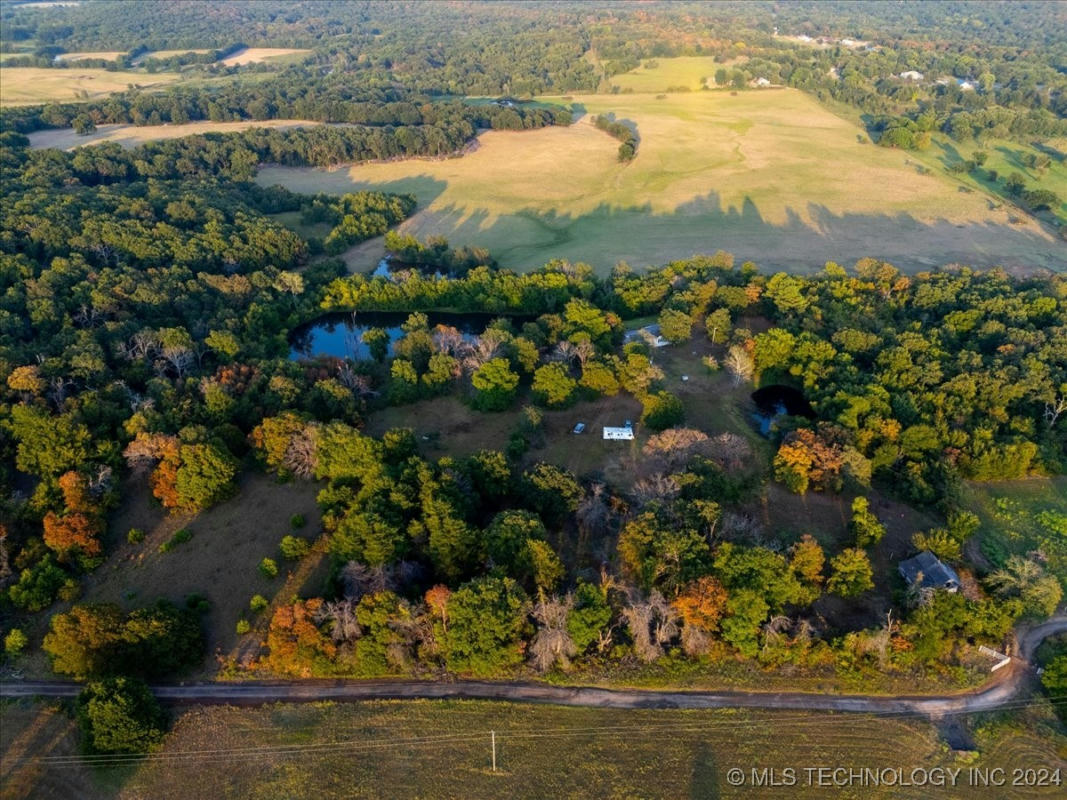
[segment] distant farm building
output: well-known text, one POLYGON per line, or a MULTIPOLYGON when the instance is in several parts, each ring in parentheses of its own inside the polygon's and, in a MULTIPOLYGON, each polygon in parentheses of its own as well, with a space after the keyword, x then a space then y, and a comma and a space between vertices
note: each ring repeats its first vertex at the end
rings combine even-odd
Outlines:
POLYGON ((940 589, 956 593, 960 587, 960 578, 953 569, 942 562, 929 551, 923 551, 914 557, 903 561, 899 565, 899 572, 909 584, 913 586, 917 584, 921 589, 940 589))
POLYGON ((603 440, 634 440, 634 432, 632 427, 611 427, 605 426, 603 429, 603 440))
POLYGON ((643 338, 649 345, 655 348, 660 348, 670 345, 670 341, 663 337, 661 333, 661 327, 657 324, 652 324, 636 330, 629 331, 624 334, 624 343, 629 343, 643 338))
POLYGON ((754 86, 762 88, 771 86, 771 82, 767 78, 761 77, 754 80, 753 83, 754 86))
POLYGON ((922 73, 914 70, 911 70, 903 72, 899 75, 900 79, 915 81, 922 81, 924 77, 922 73))

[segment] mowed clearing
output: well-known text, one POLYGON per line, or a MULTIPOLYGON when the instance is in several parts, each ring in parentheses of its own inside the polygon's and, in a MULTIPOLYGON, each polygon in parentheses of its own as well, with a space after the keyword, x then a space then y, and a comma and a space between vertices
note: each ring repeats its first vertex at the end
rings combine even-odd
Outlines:
POLYGON ((283 57, 297 55, 302 55, 311 51, 304 49, 280 48, 245 48, 224 59, 220 63, 226 66, 242 65, 276 60, 283 57))
POLYGON ((2 67, 0 71, 0 106, 30 105, 53 102, 73 102, 102 98, 114 92, 124 91, 131 85, 149 88, 161 86, 178 80, 181 76, 176 73, 145 73, 74 67, 62 69, 27 67, 2 67))
POLYGON ((728 69, 744 62, 746 58, 732 59, 725 62, 716 62, 713 56, 690 56, 660 59, 647 59, 636 69, 612 77, 609 82, 624 91, 641 92, 664 92, 683 88, 694 91, 700 90, 705 83, 714 86, 714 75, 719 68, 728 69), (653 68, 645 67, 649 63, 655 64, 653 68))
MULTIPOLYGON (((454 244, 487 246, 503 265, 532 269, 555 257, 590 263, 604 273, 621 259, 640 267, 722 249, 771 269, 814 271, 831 259, 848 265, 867 254, 885 258, 904 268, 921 269, 952 262, 1023 269, 1067 267, 1065 248, 1046 227, 1032 220, 1010 225, 1008 210, 945 174, 921 174, 910 154, 871 145, 859 127, 831 113, 802 92, 787 89, 739 92, 707 91, 656 96, 651 94, 574 96, 576 108, 587 113, 574 125, 521 132, 490 131, 482 135, 475 150, 459 158, 372 163, 331 170, 266 166, 257 181, 307 193, 373 190, 415 193, 420 209, 401 229, 419 236, 444 235, 454 244), (608 113, 635 127, 640 140, 637 158, 627 165, 616 161, 617 141, 591 126, 590 115, 608 113)), ((361 251, 366 263, 351 266, 372 269, 381 252, 366 246, 361 251)))
MULTIPOLYGON (((13 797, 155 798, 405 798, 422 797, 535 798, 557 797, 728 798, 951 798, 967 786, 967 768, 1065 768, 1062 737, 1050 732, 1038 709, 992 726, 979 737, 975 760, 957 758, 928 720, 789 712, 588 709, 469 701, 404 701, 252 707, 191 708, 180 710, 160 754, 120 767, 91 769, 75 758, 74 725, 63 713, 23 701, 0 708, 5 783, 13 797), (806 768, 872 770, 884 783, 823 784, 806 768), (957 786, 917 785, 912 769, 959 768, 957 786), (31 760, 35 756, 69 757, 65 763, 51 765, 31 760), (493 770, 490 730, 496 733, 496 766, 493 770), (794 769, 795 785, 785 785, 786 769, 794 769), (768 783, 765 772, 773 771, 779 780, 768 783)), ((997 797, 1056 797, 1061 787, 1005 789, 997 797)))
POLYGON ((263 120, 255 121, 221 122, 201 121, 182 124, 172 124, 149 126, 119 125, 101 125, 92 133, 80 135, 70 128, 41 130, 29 134, 31 148, 55 148, 70 150, 81 146, 106 142, 117 142, 128 149, 152 141, 209 133, 236 133, 255 127, 284 129, 315 126, 322 123, 303 120, 263 120))

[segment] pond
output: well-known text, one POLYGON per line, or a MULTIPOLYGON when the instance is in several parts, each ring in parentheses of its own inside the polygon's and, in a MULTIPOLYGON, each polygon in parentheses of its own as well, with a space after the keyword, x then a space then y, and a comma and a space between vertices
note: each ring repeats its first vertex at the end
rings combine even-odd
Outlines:
MULTIPOLYGON (((393 344, 404 335, 402 326, 409 316, 409 312, 335 312, 320 317, 295 329, 290 337, 290 359, 296 360, 327 356, 360 360, 371 359, 370 350, 362 340, 362 334, 373 328, 383 328, 389 336, 389 355, 393 354, 393 344)), ((426 314, 431 329, 437 325, 455 326, 465 338, 470 339, 482 333, 493 320, 505 317, 519 324, 528 318, 509 315, 482 313, 455 313, 431 312, 426 314)))
POLYGON ((781 385, 770 385, 756 390, 751 396, 758 410, 752 415, 762 435, 770 436, 772 428, 779 420, 787 416, 800 416, 812 419, 817 415, 801 391, 792 387, 781 385))

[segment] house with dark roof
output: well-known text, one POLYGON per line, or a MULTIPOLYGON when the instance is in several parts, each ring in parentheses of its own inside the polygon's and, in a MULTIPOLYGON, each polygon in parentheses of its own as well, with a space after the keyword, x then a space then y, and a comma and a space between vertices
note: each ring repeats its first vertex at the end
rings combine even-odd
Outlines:
POLYGON ((956 593, 960 587, 960 578, 953 569, 942 562, 932 553, 928 551, 924 551, 913 557, 900 562, 898 569, 903 578, 911 585, 918 585, 924 589, 940 589, 956 593))

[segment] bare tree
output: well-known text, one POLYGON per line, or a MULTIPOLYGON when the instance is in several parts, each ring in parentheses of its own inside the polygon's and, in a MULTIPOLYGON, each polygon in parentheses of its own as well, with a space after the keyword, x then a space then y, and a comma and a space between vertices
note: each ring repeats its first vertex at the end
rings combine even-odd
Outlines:
POLYGON ((1047 424, 1050 429, 1054 427, 1058 419, 1067 409, 1067 393, 1053 398, 1052 402, 1046 402, 1043 416, 1047 424))
POLYGON ((317 448, 318 426, 314 424, 308 424, 300 431, 291 437, 283 459, 283 463, 286 469, 299 477, 308 478, 313 476, 318 464, 317 448))
POLYGON ((391 576, 383 566, 370 567, 356 561, 349 561, 341 571, 340 576, 345 598, 357 601, 365 594, 374 594, 393 588, 391 576))
POLYGON ((538 627, 537 631, 530 645, 531 662, 538 671, 546 672, 558 663, 564 670, 570 666, 570 661, 577 653, 577 648, 566 628, 567 618, 574 605, 573 596, 547 598, 542 595, 533 608, 532 613, 538 627))
POLYGON ((357 601, 350 598, 346 598, 338 601, 325 601, 317 610, 313 618, 316 624, 328 623, 331 636, 336 643, 345 643, 354 641, 362 635, 362 630, 356 616, 357 601))
POLYGON ((670 428, 650 437, 643 449, 644 456, 661 460, 664 464, 665 468, 672 471, 686 462, 694 452, 708 441, 707 435, 698 430, 687 428, 670 428))
POLYGON ((569 364, 575 360, 576 356, 576 349, 574 343, 567 340, 560 340, 549 355, 547 360, 569 364))
POLYGON ((711 439, 708 448, 709 455, 726 469, 735 470, 743 465, 752 458, 752 447, 745 438, 736 434, 728 433, 723 433, 711 439))
POLYGON ((734 385, 737 386, 752 379, 754 372, 754 363, 752 358, 742 345, 733 345, 729 349, 725 362, 726 369, 732 375, 734 385))
POLYGON ((462 333, 456 328, 452 326, 438 325, 434 329, 432 335, 434 346, 439 352, 450 354, 458 358, 463 354, 467 344, 462 333))
POLYGON ((654 501, 667 501, 672 500, 680 494, 681 488, 677 481, 671 476, 658 473, 634 482, 633 495, 638 504, 642 506, 654 501))
POLYGON ((634 595, 623 608, 622 613, 634 642, 635 654, 648 664, 663 655, 665 645, 680 634, 678 614, 658 591, 653 590, 646 601, 634 595))

